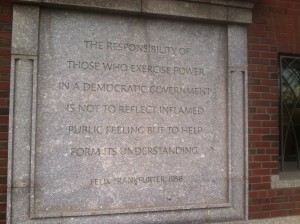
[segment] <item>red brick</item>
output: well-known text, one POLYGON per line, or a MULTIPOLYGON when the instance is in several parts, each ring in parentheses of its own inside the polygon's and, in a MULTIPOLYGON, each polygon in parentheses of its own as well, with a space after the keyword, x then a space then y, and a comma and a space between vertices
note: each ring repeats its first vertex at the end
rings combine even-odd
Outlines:
POLYGON ((274 217, 287 216, 289 215, 289 210, 278 210, 276 211, 271 211, 271 217, 274 217))
POLYGON ((261 122, 259 121, 249 121, 248 124, 249 127, 260 127, 261 126, 261 122))
POLYGON ((249 135, 248 139, 249 137, 249 141, 261 141, 262 140, 262 136, 260 135, 249 135))
POLYGON ((8 155, 8 151, 6 150, 0 150, 0 158, 7 158, 8 155))
POLYGON ((294 209, 289 211, 289 215, 300 215, 300 209, 294 209))
POLYGON ((252 129, 253 133, 260 134, 270 134, 270 128, 266 128, 263 127, 259 128, 254 128, 252 129))
POLYGON ((261 177, 259 176, 251 176, 251 178, 250 176, 248 180, 250 184, 256 183, 260 183, 261 181, 261 177))
POLYGON ((10 32, 0 31, 0 39, 4 39, 9 40, 11 39, 11 33, 10 32))
MULTIPOLYGON (((279 87, 277 86, 270 86, 270 92, 268 93, 272 93, 279 94, 279 87)), ((276 106, 274 107, 278 107, 278 102, 279 98, 276 103, 276 106)))
POLYGON ((0 141, 3 140, 7 140, 8 138, 8 133, 0 133, 0 141))
POLYGON ((10 15, 0 15, 0 23, 10 23, 11 25, 12 21, 12 16, 10 15))
POLYGON ((276 121, 262 121, 262 126, 267 127, 277 127, 278 126, 278 122, 276 121))
POLYGON ((249 212, 252 212, 250 213, 254 212, 258 212, 262 211, 262 205, 250 205, 249 208, 249 212))
POLYGON ((0 184, 0 193, 5 193, 6 195, 7 191, 7 185, 0 184))
POLYGON ((256 191, 254 192, 249 192, 249 198, 257 198, 258 196, 258 192, 256 191))
POLYGON ((270 88, 267 86, 251 86, 250 89, 250 91, 255 92, 269 92, 270 88))
POLYGON ((278 162, 266 162, 262 163, 262 168, 278 168, 279 166, 278 162))
POLYGON ((283 189, 277 189, 277 196, 281 196, 285 195, 285 190, 283 189))
POLYGON ((296 190, 292 188, 293 189, 284 189, 284 195, 296 195, 297 194, 297 190, 296 190))
MULTIPOLYGON (((252 36, 253 37, 248 36, 248 40, 247 38, 248 42, 248 44, 253 43, 255 44, 256 43, 260 42, 260 38, 255 36, 256 37, 252 36)), ((259 53, 256 55, 259 56, 259 53)))
POLYGON ((7 116, 2 115, 2 117, 0 114, 0 124, 8 124, 9 121, 9 117, 7 116))
MULTIPOLYGON (((250 77, 249 81, 253 79, 254 78, 260 79, 264 78, 265 79, 270 78, 270 77, 269 73, 264 72, 260 71, 258 72, 249 72, 249 77, 250 77)), ((250 71, 250 69, 247 70, 250 71)))
POLYGON ((11 54, 10 49, 0 49, 0 56, 7 56, 11 54))
POLYGON ((253 102, 253 105, 256 106, 262 106, 269 107, 270 105, 270 101, 264 100, 257 100, 253 102))
POLYGON ((249 62, 252 64, 262 64, 263 65, 270 64, 270 59, 262 58, 251 58, 249 62))
POLYGON ((11 0, 0 0, 0 5, 3 6, 7 6, 11 7, 12 5, 12 4, 11 0))
POLYGON ((249 169, 254 169, 261 168, 261 163, 259 162, 252 162, 250 163, 249 164, 249 169))
POLYGON ((0 175, 6 175, 7 173, 7 168, 6 167, 4 168, 0 167, 0 175))
POLYGON ((251 172, 253 177, 254 176, 260 176, 267 175, 271 175, 271 170, 269 169, 255 169, 257 170, 252 170, 251 172))
POLYGON ((269 204, 265 205, 262 205, 261 208, 262 211, 269 211, 276 210, 280 208, 280 204, 269 204))
POLYGON ((256 107, 257 114, 258 113, 268 113, 267 110, 267 108, 263 107, 256 107))
POLYGON ((252 117, 253 120, 269 120, 269 118, 270 118, 268 114, 253 114, 252 117))
MULTIPOLYGON (((251 57, 259 57, 260 53, 259 51, 251 50, 248 51, 248 56, 251 57)), ((249 42, 249 39, 248 40, 249 42)))
POLYGON ((299 189, 295 188, 297 189, 293 189, 295 195, 296 194, 300 194, 300 187, 299 189))
POLYGON ((267 69, 264 71, 271 72, 278 72, 278 66, 274 66, 270 65, 265 67, 267 69))
POLYGON ((287 196, 278 196, 280 197, 275 197, 271 198, 271 202, 274 203, 280 203, 289 202, 289 197, 287 196))
POLYGON ((273 58, 277 59, 278 55, 278 53, 276 52, 271 52, 267 51, 269 52, 262 52, 258 53, 260 54, 260 57, 265 58, 273 58))
POLYGON ((251 44, 249 49, 252 50, 267 51, 271 50, 270 49, 270 46, 265 44, 251 44))
POLYGON ((266 24, 267 22, 267 18, 265 17, 254 17, 253 19, 253 23, 258 24, 266 24))
POLYGON ((271 202, 269 198, 255 198, 250 200, 249 201, 250 205, 254 205, 265 204, 270 204, 270 202, 271 202))
MULTIPOLYGON (((276 86, 277 88, 278 84, 278 80, 270 79, 261 79, 260 81, 261 85, 274 86, 276 86)), ((272 97, 275 99, 280 99, 278 98, 279 96, 278 92, 277 94, 273 94, 276 95, 272 97)), ((265 97, 264 96, 267 96, 267 94, 262 94, 263 98, 267 98, 265 97)))
POLYGON ((255 212, 249 214, 249 216, 250 219, 257 219, 270 218, 271 216, 270 212, 260 212, 254 213, 255 212))
MULTIPOLYGON (((9 83, 7 82, 0 82, 0 89, 3 90, 9 90, 9 83)), ((1 69, 0 68, 0 70, 1 70, 1 69)))
POLYGON ((271 157, 268 155, 255 155, 254 157, 254 161, 270 161, 271 157))
MULTIPOLYGON (((260 190, 259 192, 258 190, 258 196, 259 198, 263 198, 267 197, 268 193, 268 190, 262 191, 264 190, 260 190)), ((263 176, 262 178, 264 178, 263 176)))
MULTIPOLYGON (((261 95, 261 99, 278 101, 280 96, 279 97, 279 93, 278 91, 274 93, 269 92, 271 93, 262 93, 261 95)), ((274 85, 272 86, 277 86, 278 85, 277 81, 271 80, 261 80, 261 81, 263 85, 263 81, 267 82, 266 85, 270 86, 274 85)), ((272 87, 269 89, 274 88, 272 87)))
POLYGON ((277 190, 272 190, 268 191, 268 197, 272 197, 277 196, 277 190))
POLYGON ((251 184, 253 190, 257 190, 270 189, 271 188, 271 184, 269 183, 253 183, 255 184, 251 184))
POLYGON ((276 108, 267 108, 267 112, 271 114, 278 114, 279 112, 279 108, 275 107, 276 108))
POLYGON ((248 94, 248 99, 261 99, 261 93, 253 92, 252 92, 248 94))
POLYGON ((300 201, 300 195, 293 195, 289 197, 289 201, 292 202, 296 201, 300 201))
POLYGON ((3 212, 1 213, 6 212, 6 205, 0 204, 0 212, 3 212))
POLYGON ((270 142, 250 142, 250 147, 255 148, 266 147, 270 147, 270 142))
POLYGON ((279 207, 281 207, 278 209, 294 209, 298 208, 298 203, 297 202, 293 202, 291 203, 281 203, 279 207))
POLYGON ((271 181, 271 176, 262 176, 261 178, 261 182, 268 183, 272 182, 271 181))

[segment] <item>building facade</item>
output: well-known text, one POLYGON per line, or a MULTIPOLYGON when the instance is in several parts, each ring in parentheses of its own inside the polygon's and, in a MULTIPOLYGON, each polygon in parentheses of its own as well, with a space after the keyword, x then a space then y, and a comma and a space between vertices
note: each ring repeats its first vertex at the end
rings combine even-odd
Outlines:
MULTIPOLYGON (((297 127, 297 112, 299 95, 298 84, 300 87, 300 69, 298 61, 300 54, 300 2, 296 0, 263 0, 255 2, 253 13, 253 23, 248 26, 248 109, 248 124, 249 128, 248 145, 248 169, 249 173, 248 184, 248 219, 259 219, 300 215, 300 174, 300 170, 297 166, 300 148, 298 144, 299 134, 297 127), (287 108, 289 92, 292 94, 292 102, 296 102, 295 109, 290 112, 287 108), (290 75, 284 76, 286 70, 291 70, 295 81, 289 81, 290 75), (286 116, 291 118, 285 122, 286 116)), ((10 60, 12 24, 12 0, 0 0, 0 148, 0 223, 5 223, 6 217, 7 159, 8 137, 10 69, 10 60)))

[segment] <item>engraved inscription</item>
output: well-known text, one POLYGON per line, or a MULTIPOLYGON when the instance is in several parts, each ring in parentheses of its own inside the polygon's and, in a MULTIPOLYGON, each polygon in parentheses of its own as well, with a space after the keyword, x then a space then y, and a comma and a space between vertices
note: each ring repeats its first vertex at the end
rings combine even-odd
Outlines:
POLYGON ((58 89, 61 90, 91 92, 101 92, 124 93, 131 93, 154 94, 181 94, 192 95, 207 96, 211 94, 211 87, 193 87, 171 86, 151 86, 139 85, 111 84, 89 83, 82 83, 78 82, 74 83, 66 82, 58 82, 58 89))
POLYGON ((34 177, 39 184, 34 190, 34 211, 39 214, 61 214, 62 209, 66 214, 101 214, 171 210, 181 208, 217 207, 228 202, 228 187, 227 120, 227 89, 226 85, 227 53, 227 35, 226 26, 216 25, 212 27, 207 25, 157 19, 156 23, 145 18, 126 17, 111 15, 76 13, 68 12, 68 18, 56 10, 42 11, 41 22, 48 23, 53 35, 47 35, 48 31, 43 26, 41 32, 38 86, 35 164, 39 165, 34 169, 34 177), (82 27, 79 33, 77 27, 82 27))

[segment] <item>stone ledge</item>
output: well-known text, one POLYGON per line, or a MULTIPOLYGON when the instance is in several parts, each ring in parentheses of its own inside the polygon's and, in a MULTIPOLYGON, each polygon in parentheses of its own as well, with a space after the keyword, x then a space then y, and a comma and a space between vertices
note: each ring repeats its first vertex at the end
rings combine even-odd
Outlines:
POLYGON ((300 187, 300 175, 299 171, 293 171, 289 172, 281 172, 279 175, 275 175, 271 177, 271 185, 272 189, 285 188, 289 188, 300 187))
POLYGON ((13 3, 34 4, 53 6, 77 7, 91 9, 132 13, 138 14, 162 16, 173 17, 211 21, 215 21, 229 23, 235 23, 248 24, 252 22, 252 11, 253 5, 252 1, 248 2, 242 1, 236 1, 232 0, 228 1, 222 0, 159 0, 161 1, 153 0, 14 0, 13 3))
POLYGON ((97 9, 108 10, 112 10, 132 12, 140 12, 141 10, 141 0, 13 0, 14 3, 22 3, 35 4, 53 6, 61 6, 59 7, 65 6, 69 6, 84 8, 97 9))
POLYGON ((211 3, 209 4, 223 5, 236 7, 247 8, 252 9, 254 5, 252 2, 256 0, 184 0, 187 1, 194 2, 211 3))

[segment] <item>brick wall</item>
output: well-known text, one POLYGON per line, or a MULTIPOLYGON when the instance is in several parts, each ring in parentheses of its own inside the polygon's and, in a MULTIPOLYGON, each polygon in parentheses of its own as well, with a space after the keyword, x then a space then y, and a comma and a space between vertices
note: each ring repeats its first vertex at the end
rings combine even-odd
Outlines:
POLYGON ((279 102, 278 53, 300 54, 300 0, 261 0, 255 7, 253 18, 253 24, 249 26, 248 41, 249 75, 249 219, 294 215, 300 215, 300 188, 292 188, 288 189, 272 190, 270 185, 271 179, 271 175, 275 175, 279 173, 280 165, 278 161, 279 149, 279 102))
POLYGON ((9 101, 9 95, 10 63, 11 39, 12 10, 11 0, 0 0, 0 224, 5 223, 6 217, 6 208, 7 168, 7 153, 8 131, 8 115, 9 107, 8 109, 9 101))

